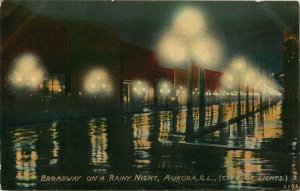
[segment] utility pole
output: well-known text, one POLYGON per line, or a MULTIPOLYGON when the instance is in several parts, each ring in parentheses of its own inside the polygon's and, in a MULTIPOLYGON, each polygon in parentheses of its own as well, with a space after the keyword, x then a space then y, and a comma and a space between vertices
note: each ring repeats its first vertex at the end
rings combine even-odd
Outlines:
POLYGON ((204 84, 205 78, 205 72, 204 68, 200 67, 199 68, 199 75, 200 73, 199 80, 199 111, 199 128, 204 128, 205 124, 205 82, 204 84))

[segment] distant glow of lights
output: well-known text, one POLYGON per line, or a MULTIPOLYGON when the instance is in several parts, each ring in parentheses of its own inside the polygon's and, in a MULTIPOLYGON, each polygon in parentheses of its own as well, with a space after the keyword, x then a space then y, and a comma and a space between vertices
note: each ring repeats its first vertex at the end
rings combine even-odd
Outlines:
POLYGON ((9 75, 9 81, 11 85, 15 88, 23 88, 34 89, 38 88, 43 81, 45 74, 39 59, 38 58, 38 57, 31 53, 24 53, 16 58, 13 62, 13 67, 9 75))
POLYGON ((98 69, 94 69, 88 72, 84 79, 83 84, 84 90, 89 94, 97 95, 98 94, 110 94, 112 90, 111 81, 111 80, 108 73, 105 70, 97 68, 98 69))
POLYGON ((214 91, 213 94, 214 96, 218 96, 220 94, 216 91, 214 91))
MULTIPOLYGON (((279 85, 276 83, 274 79, 270 78, 265 74, 257 70, 249 60, 243 57, 236 57, 231 61, 231 65, 229 67, 224 73, 222 77, 221 83, 223 89, 238 89, 238 85, 244 85, 243 88, 249 87, 248 88, 252 89, 254 95, 258 95, 257 92, 260 92, 265 94, 277 96, 281 96, 280 89, 279 85), (232 76, 233 80, 229 80, 232 76)), ((242 91, 241 95, 246 95, 246 93, 242 91)))
POLYGON ((233 58, 231 62, 231 67, 233 71, 240 72, 244 70, 245 68, 246 70, 247 64, 247 58, 240 56, 233 58))
POLYGON ((53 83, 52 80, 50 80, 47 82, 49 90, 50 91, 54 90, 52 91, 54 92, 61 92, 62 90, 62 88, 59 80, 57 79, 53 79, 53 83))

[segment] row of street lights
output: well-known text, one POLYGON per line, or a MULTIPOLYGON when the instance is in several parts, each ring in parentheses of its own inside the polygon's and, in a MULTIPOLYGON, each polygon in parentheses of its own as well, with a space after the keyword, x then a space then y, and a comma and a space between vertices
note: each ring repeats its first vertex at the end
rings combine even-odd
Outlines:
MULTIPOLYGON (((186 100, 189 111, 193 106, 192 101, 193 97, 199 99, 199 111, 204 114, 205 103, 228 102, 237 100, 238 104, 238 112, 240 117, 241 111, 241 101, 246 99, 246 107, 248 111, 250 106, 249 101, 251 98, 254 103, 254 97, 259 97, 261 104, 263 101, 263 93, 266 100, 268 96, 278 96, 280 94, 270 80, 260 78, 255 84, 253 79, 258 79, 259 73, 254 70, 243 58, 238 58, 233 61, 229 72, 225 71, 222 80, 223 90, 215 91, 204 91, 204 87, 196 88, 193 91, 190 86, 186 87, 181 86, 176 89, 175 90, 172 83, 168 81, 162 81, 158 83, 154 89, 162 99, 164 104, 168 104, 168 99, 174 96, 181 107, 186 100), (247 72, 243 72, 246 64, 248 64, 248 68, 247 72)), ((47 86, 53 92, 61 92, 64 87, 60 86, 60 82, 56 79, 46 82, 47 80, 43 79, 46 73, 39 61, 38 58, 31 54, 23 54, 15 60, 13 69, 11 72, 9 80, 15 88, 27 88, 36 89, 37 87, 44 90, 47 86), (25 71, 31 75, 25 75, 21 71, 25 71)), ((110 76, 104 69, 99 68, 95 68, 87 72, 83 81, 83 87, 86 94, 91 95, 112 95, 112 86, 110 76)), ((148 106, 150 105, 150 91, 151 87, 148 83, 141 80, 135 80, 132 84, 132 90, 138 101, 145 100, 145 96, 147 96, 148 106)), ((189 78, 189 85, 191 85, 191 78, 189 78)), ((203 82, 203 78, 200 82, 200 86, 203 82)))
MULTIPOLYGON (((244 100, 250 100, 250 95, 252 99, 259 97, 260 93, 253 90, 249 93, 249 89, 243 90, 242 91, 240 87, 240 91, 236 90, 216 90, 212 91, 208 90, 205 93, 206 103, 211 104, 217 102, 232 102, 240 100, 240 101, 244 100)), ((187 100, 187 88, 181 86, 178 88, 176 90, 171 82, 164 81, 159 83, 157 87, 152 89, 156 89, 161 97, 165 100, 169 97, 175 97, 181 105, 187 100)), ((143 101, 147 100, 149 107, 150 94, 150 90, 152 88, 148 83, 141 80, 134 80, 132 83, 132 91, 135 98, 139 101, 143 101)), ((274 95, 278 95, 276 91, 269 89, 269 92, 265 91, 264 94, 274 95)), ((200 93, 196 87, 192 93, 193 96, 199 96, 200 93)))
MULTIPOLYGON (((205 119, 205 104, 204 75, 204 67, 219 63, 222 55, 222 50, 218 41, 210 35, 207 24, 205 20, 205 16, 197 9, 192 7, 184 7, 178 11, 167 31, 159 39, 156 48, 157 55, 161 63, 166 66, 183 65, 187 66, 187 94, 188 118, 192 113, 193 106, 192 99, 193 95, 199 94, 199 124, 205 125, 202 123, 205 119), (192 63, 199 65, 199 91, 192 91, 192 63)), ((249 67, 249 61, 243 57, 239 56, 233 59, 223 78, 223 84, 226 84, 225 90, 237 90, 238 112, 239 117, 241 113, 241 96, 245 96, 247 108, 249 107, 249 90, 252 90, 252 99, 254 99, 254 89, 258 87, 260 88, 260 101, 262 104, 262 92, 260 83, 255 85, 255 81, 257 78, 257 73, 249 67), (240 85, 244 83, 246 87, 246 92, 242 93, 240 85), (245 71, 249 71, 246 74, 245 71)), ((264 80, 266 85, 264 88, 268 87, 277 94, 280 94, 274 84, 264 80)), ((213 91, 212 96, 218 96, 219 93, 214 93, 213 91)), ((187 127, 192 126, 190 125, 187 119, 187 127)), ((206 96, 211 95, 209 91, 206 96)))

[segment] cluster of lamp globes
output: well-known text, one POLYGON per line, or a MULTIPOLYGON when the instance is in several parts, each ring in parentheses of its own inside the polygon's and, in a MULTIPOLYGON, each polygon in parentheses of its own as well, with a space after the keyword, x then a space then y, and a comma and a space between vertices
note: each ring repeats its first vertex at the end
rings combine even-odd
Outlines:
MULTIPOLYGON (((202 67, 208 67, 220 62, 223 54, 220 42, 214 37, 208 27, 204 13, 193 7, 183 7, 178 10, 171 23, 160 37, 154 48, 158 58, 161 64, 169 66, 176 66, 185 65, 192 62, 202 67)), ((275 82, 265 77, 253 67, 250 60, 242 56, 237 56, 231 60, 229 67, 225 71, 222 77, 221 84, 223 90, 233 90, 242 85, 249 87, 257 91, 266 92, 267 89, 270 93, 279 95, 278 87, 275 82)), ((14 60, 13 67, 9 76, 9 82, 14 88, 21 89, 34 89, 40 86, 41 87, 46 76, 46 71, 42 66, 39 58, 32 53, 26 53, 14 60)), ((112 94, 112 89, 111 80, 109 75, 104 69, 98 68, 94 68, 86 74, 83 80, 83 87, 86 93, 91 94, 112 94)), ((141 81, 137 81, 133 86, 133 91, 138 95, 149 93, 149 85, 141 81)), ((161 82, 158 87, 161 95, 168 96, 171 92, 171 84, 168 82, 161 82)))
POLYGON ((221 88, 225 90, 231 91, 239 89, 244 89, 242 90, 249 89, 247 90, 256 93, 258 92, 266 94, 280 96, 281 94, 279 90, 280 88, 276 82, 271 78, 266 77, 262 72, 257 70, 253 65, 252 61, 244 56, 239 56, 231 60, 229 67, 224 71, 221 81, 221 88))
POLYGON ((222 49, 220 43, 215 36, 213 36, 207 24, 206 19, 203 13, 197 9, 193 7, 188 6, 178 9, 170 25, 166 27, 166 29, 162 34, 155 45, 154 49, 161 64, 167 67, 172 66, 178 66, 193 62, 193 63, 198 65, 207 67, 215 64, 219 62, 222 56, 222 49))
POLYGON ((148 88, 148 84, 147 83, 140 80, 137 80, 133 82, 133 92, 134 92, 136 96, 142 96, 147 94, 149 90, 148 88))
MULTIPOLYGON (((132 84, 132 89, 135 96, 140 97, 144 96, 148 94, 149 94, 150 89, 150 85, 148 83, 141 80, 134 80, 132 84)), ((160 80, 160 81, 157 86, 157 90, 161 96, 167 96, 171 95, 172 91, 172 84, 170 81, 166 80, 160 80)))
MULTIPOLYGON (((155 45, 155 51, 160 62, 164 66, 169 67, 184 66, 189 63, 198 64, 200 67, 211 68, 215 65, 221 62, 223 55, 223 51, 221 43, 215 36, 211 35, 213 33, 209 29, 207 19, 200 9, 193 7, 188 6, 184 7, 181 7, 176 13, 172 21, 165 31, 162 34, 155 45)), ((237 84, 247 84, 244 86, 249 86, 257 91, 265 91, 266 87, 274 94, 280 95, 279 88, 274 81, 268 79, 253 67, 251 61, 243 56, 236 56, 230 61, 229 66, 225 71, 221 82, 223 90, 231 90, 237 87, 237 84)), ((195 90, 193 94, 198 94, 195 90)))

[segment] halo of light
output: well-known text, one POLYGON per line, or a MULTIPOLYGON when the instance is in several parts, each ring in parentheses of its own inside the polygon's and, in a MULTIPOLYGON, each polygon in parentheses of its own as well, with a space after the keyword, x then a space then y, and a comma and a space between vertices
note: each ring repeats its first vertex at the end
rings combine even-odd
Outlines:
POLYGON ((158 89, 159 93, 163 96, 167 96, 171 94, 172 90, 172 83, 170 81, 166 81, 162 80, 158 83, 158 89))
POLYGON ((100 94, 110 94, 112 90, 111 81, 108 73, 103 69, 96 68, 88 72, 85 77, 83 83, 84 90, 89 94, 95 95, 100 94))
POLYGON ((247 63, 248 61, 246 60, 248 59, 242 56, 238 56, 238 57, 233 58, 231 62, 231 68, 232 70, 238 72, 242 72, 245 68, 246 70, 247 63))
POLYGON ((132 84, 133 93, 137 96, 142 96, 147 94, 148 92, 148 86, 149 86, 146 82, 139 80, 134 80, 132 84))
POLYGON ((35 55, 31 53, 24 53, 17 57, 13 62, 13 66, 11 72, 10 70, 9 78, 9 82, 11 86, 18 89, 22 88, 35 89, 39 87, 39 86, 43 81, 45 74, 44 70, 38 57, 35 55))
POLYGON ((215 38, 210 36, 205 36, 207 37, 199 38, 192 43, 191 48, 191 54, 194 61, 199 64, 206 66, 217 64, 219 62, 220 62, 222 55, 222 51, 220 43, 215 38))
POLYGON ((188 53, 186 49, 186 45, 182 39, 176 37, 174 34, 170 33, 166 33, 161 36, 161 37, 158 42, 156 48, 155 48, 157 53, 158 59, 164 64, 173 64, 178 65, 182 64, 186 61, 188 57, 188 53))
POLYGON ((185 40, 189 40, 194 38, 202 34, 207 29, 207 25, 205 21, 205 18, 201 11, 198 11, 200 10, 193 7, 187 6, 178 10, 178 11, 172 23, 172 31, 178 36, 185 39, 185 40))

